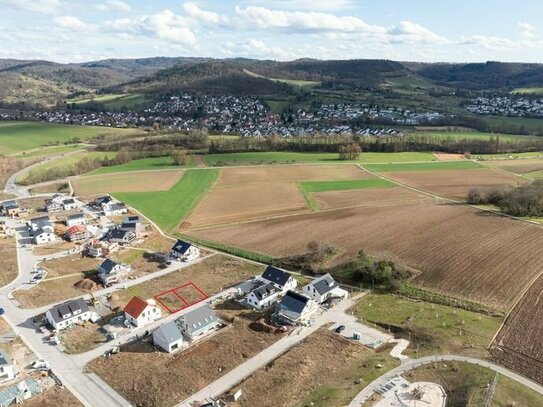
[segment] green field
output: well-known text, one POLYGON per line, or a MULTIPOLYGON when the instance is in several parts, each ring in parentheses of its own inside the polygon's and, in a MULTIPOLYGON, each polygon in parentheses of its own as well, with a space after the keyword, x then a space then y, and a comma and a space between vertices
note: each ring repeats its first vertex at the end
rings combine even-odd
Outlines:
POLYGON ((441 162, 429 162, 407 163, 374 164, 363 165, 365 168, 371 171, 378 172, 412 171, 424 171, 447 170, 479 169, 484 167, 477 163, 472 161, 443 161, 441 162))
POLYGON ((177 166, 173 164, 173 160, 169 155, 164 157, 155 157, 136 160, 131 161, 125 164, 100 168, 89 173, 86 175, 94 175, 116 173, 122 172, 155 170, 174 169, 194 166, 194 164, 191 156, 188 156, 188 164, 185 166, 177 166))
POLYGON ((202 199, 204 195, 218 178, 220 171, 216 169, 206 169, 198 170, 195 169, 191 170, 187 170, 181 179, 169 191, 161 192, 129 193, 112 193, 116 198, 135 208, 156 223, 159 227, 165 231, 170 231, 176 227, 182 220, 188 216, 196 204, 202 199))
POLYGON ((479 160, 503 160, 519 158, 536 158, 543 157, 543 152, 526 152, 522 153, 512 153, 496 154, 492 154, 476 155, 471 157, 479 160))
POLYGON ((246 153, 207 154, 204 159, 208 165, 218 165, 222 164, 229 165, 244 165, 257 164, 280 163, 311 163, 334 162, 338 163, 347 162, 377 163, 421 161, 433 161, 436 159, 431 153, 421 152, 380 153, 368 152, 361 153, 358 160, 348 161, 339 160, 337 153, 309 153, 287 152, 250 152, 246 153))
POLYGON ((151 101, 150 99, 146 99, 145 95, 139 94, 109 94, 107 95, 101 95, 86 99, 75 101, 73 103, 80 105, 93 101, 95 102, 102 103, 107 109, 114 110, 119 110, 125 107, 129 109, 144 107, 148 105, 151 101))
POLYGON ((487 356, 486 348, 499 328, 503 318, 488 316, 448 306, 406 299, 399 296, 388 294, 372 294, 364 297, 355 307, 355 313, 361 319, 382 329, 389 330, 398 336, 411 341, 407 354, 417 357, 434 354, 445 354, 450 353, 477 356, 487 356))
POLYGON ((492 138, 498 138, 502 141, 514 141, 525 138, 533 138, 534 136, 513 135, 505 134, 492 133, 488 133, 473 131, 419 131, 409 133, 409 135, 415 137, 419 136, 424 137, 429 137, 439 139, 468 140, 489 140, 492 138))
POLYGON ((0 122, 0 154, 13 154, 24 151, 35 149, 39 147, 67 143, 79 142, 93 138, 97 136, 111 134, 122 134, 133 133, 135 130, 109 128, 105 127, 91 126, 78 126, 54 124, 34 122, 0 122))
POLYGON ((19 158, 48 157, 54 155, 62 154, 67 153, 73 151, 80 150, 85 148, 85 146, 81 144, 77 144, 73 145, 70 145, 54 147, 48 147, 35 149, 22 152, 13 155, 14 158, 19 158))
POLYGON ((504 126, 508 127, 508 132, 517 132, 521 130, 521 128, 529 132, 534 133, 543 132, 543 119, 534 118, 518 117, 494 116, 485 116, 484 120, 490 128, 491 131, 494 128, 504 128, 504 126))
POLYGON ((311 181, 299 183, 304 190, 310 193, 345 190, 349 190, 371 188, 386 188, 395 186, 396 185, 387 180, 377 178, 375 179, 364 179, 340 181, 311 181))

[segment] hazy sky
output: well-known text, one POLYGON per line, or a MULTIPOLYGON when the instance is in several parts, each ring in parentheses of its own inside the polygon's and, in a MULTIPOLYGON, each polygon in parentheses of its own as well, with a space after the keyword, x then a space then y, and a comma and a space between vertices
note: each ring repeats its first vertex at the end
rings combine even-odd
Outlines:
POLYGON ((0 58, 45 59, 63 62, 74 62, 110 58, 166 56, 246 57, 264 59, 289 60, 304 57, 327 59, 372 58, 426 61, 484 61, 489 60, 543 62, 543 1, 531 0, 307 0, 217 0, 213 1, 137 0, 0 0, 0 58))

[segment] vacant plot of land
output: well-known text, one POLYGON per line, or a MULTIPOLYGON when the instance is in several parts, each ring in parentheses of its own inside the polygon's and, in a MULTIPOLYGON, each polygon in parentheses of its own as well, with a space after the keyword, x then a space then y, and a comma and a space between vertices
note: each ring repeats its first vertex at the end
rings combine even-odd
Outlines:
POLYGON ((138 173, 129 173, 111 174, 76 178, 72 180, 73 187, 77 195, 90 195, 110 192, 137 192, 160 191, 167 191, 179 181, 183 174, 183 171, 159 171, 161 172, 138 173))
POLYGON ((538 226, 485 213, 460 205, 427 203, 385 207, 363 207, 292 216, 242 224, 234 226, 188 232, 196 237, 279 257, 290 256, 306 252, 307 243, 313 240, 330 243, 344 254, 334 260, 332 266, 349 260, 361 249, 380 257, 390 258, 411 267, 423 271, 415 282, 426 288, 503 309, 512 305, 532 279, 541 272, 540 257, 543 253, 543 230, 538 226))
POLYGON ((16 244, 15 239, 11 238, 4 239, 0 239, 0 288, 10 283, 17 277, 18 273, 18 264, 17 257, 16 244))
POLYGON ((398 296, 382 294, 372 294, 364 297, 354 308, 357 316, 361 319, 382 329, 392 332, 395 336, 410 340, 410 346, 405 353, 410 354, 414 357, 420 357, 433 354, 460 354, 479 357, 489 357, 486 348, 499 328, 502 320, 501 318, 487 316, 472 312, 447 306, 406 299, 398 296))
POLYGON ((357 206, 381 206, 398 205, 419 202, 428 201, 429 197, 423 194, 420 194, 406 188, 400 187, 395 187, 391 188, 367 189, 326 192, 312 194, 313 198, 317 203, 321 209, 333 209, 357 206))
POLYGON ((140 159, 131 161, 125 164, 105 167, 100 168, 91 172, 88 175, 108 174, 122 172, 140 171, 159 170, 181 168, 194 166, 193 163, 192 156, 187 157, 188 161, 187 165, 183 166, 174 165, 172 157, 168 156, 164 157, 157 157, 140 159))
POLYGON ((263 369, 259 370, 233 389, 232 393, 241 388, 244 395, 232 406, 241 407, 248 406, 271 407, 312 406, 320 407, 346 405, 364 386, 397 364, 386 352, 376 353, 365 348, 323 328, 306 339, 263 369), (355 380, 360 380, 359 384, 354 384, 355 380))
POLYGON ((6 154, 19 152, 36 148, 40 146, 58 144, 68 142, 75 140, 86 140, 100 135, 115 134, 127 134, 134 133, 134 130, 128 130, 94 126, 75 126, 33 122, 4 122, 0 123, 0 154, 6 154))
MULTIPOLYGON (((286 152, 251 152, 247 153, 211 154, 205 155, 205 162, 209 165, 225 164, 230 165, 238 165, 288 163, 300 162, 315 163, 335 162, 340 163, 345 161, 340 161, 338 153, 308 153, 286 152)), ((383 153, 375 152, 362 152, 359 157, 358 162, 397 162, 420 161, 432 161, 436 159, 431 153, 417 152, 383 153)))
POLYGON ((106 342, 108 337, 100 330, 100 326, 91 322, 87 322, 81 325, 77 325, 68 330, 64 331, 60 336, 60 339, 66 353, 73 354, 82 353, 93 349, 106 342))
MULTIPOLYGON (((170 230, 176 227, 183 219, 189 215, 195 206, 203 197, 217 179, 219 175, 219 170, 213 169, 203 169, 201 170, 187 170, 181 179, 167 191, 150 193, 149 192, 133 193, 114 193, 115 197, 125 202, 143 213, 143 214, 157 223, 159 227, 165 230, 170 230)), ((150 173, 151 177, 156 177, 156 173, 150 173)), ((134 175, 140 176, 143 174, 135 174, 134 175)))
POLYGON ((368 164, 363 166, 371 171, 378 172, 416 171, 429 171, 462 170, 482 168, 481 165, 473 161, 440 161, 436 162, 426 162, 404 163, 374 164, 368 164))
POLYGON ((82 257, 81 254, 73 254, 75 255, 68 256, 39 263, 39 266, 47 270, 48 272, 47 278, 51 278, 74 274, 82 274, 89 273, 96 269, 102 260, 85 257, 82 257))
POLYGON ((388 172, 383 174, 388 177, 404 184, 445 197, 450 198, 464 200, 466 199, 470 190, 475 187, 492 188, 506 185, 515 186, 527 182, 525 179, 496 170, 488 168, 478 168, 480 169, 458 170, 446 170, 433 172, 427 171, 410 171, 388 172))
POLYGON ((37 186, 30 189, 31 194, 57 193, 61 192, 64 193, 69 191, 69 186, 67 182, 63 181, 48 183, 43 185, 37 186))
POLYGON ((509 316, 505 324, 496 338, 491 349, 492 354, 500 363, 543 384, 543 348, 540 341, 543 336, 543 320, 539 317, 543 312, 543 277, 541 276, 525 295, 509 316))
POLYGON ((122 347, 122 352, 107 359, 101 358, 93 360, 88 367, 132 403, 141 407, 172 406, 182 401, 240 364, 249 359, 281 338, 284 334, 251 330, 251 319, 259 316, 245 311, 235 318, 232 324, 213 336, 179 353, 171 355, 155 351, 154 346, 140 342, 122 347))
POLYGON ((83 405, 70 391, 63 387, 55 386, 55 387, 48 389, 36 396, 24 401, 25 407, 83 407, 83 405))
POLYGON ((488 164, 505 170, 517 174, 525 174, 534 172, 543 171, 543 159, 519 159, 515 160, 498 160, 489 162, 488 164))
POLYGON ((57 279, 50 280, 46 280, 40 283, 28 290, 18 290, 13 292, 13 295, 23 308, 35 308, 58 302, 84 294, 86 291, 79 289, 74 285, 82 279, 81 275, 76 275, 57 279))
POLYGON ((139 296, 142 298, 151 298, 160 293, 167 291, 185 284, 192 283, 208 295, 210 296, 219 292, 246 279, 262 272, 262 267, 230 258, 225 256, 215 255, 208 259, 184 269, 130 287, 125 290, 115 292, 113 295, 113 305, 122 309, 133 296, 139 296))

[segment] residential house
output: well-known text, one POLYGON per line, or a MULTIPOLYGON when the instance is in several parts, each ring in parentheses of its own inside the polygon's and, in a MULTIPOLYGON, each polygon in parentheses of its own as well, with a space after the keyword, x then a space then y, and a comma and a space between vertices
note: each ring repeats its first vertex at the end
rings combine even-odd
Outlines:
POLYGON ((183 241, 178 239, 174 245, 171 250, 171 256, 177 260, 186 262, 191 261, 199 257, 200 253, 199 248, 195 246, 188 242, 183 241))
POLYGON ((289 290, 277 305, 274 315, 278 322, 290 325, 299 325, 307 323, 315 314, 318 309, 318 305, 312 300, 304 295, 289 290))
POLYGON ((56 236, 54 230, 52 226, 44 225, 46 226, 41 227, 35 231, 33 233, 33 240, 34 244, 39 245, 53 242, 56 240, 56 236))
POLYGON ((71 227, 65 232, 65 234, 66 238, 71 242, 78 242, 86 240, 90 235, 85 225, 76 225, 71 227))
POLYGON ((261 309, 269 307, 277 301, 282 292, 275 287, 272 283, 266 283, 256 288, 248 294, 246 299, 248 304, 253 307, 257 309, 261 309))
POLYGON ((0 207, 4 215, 9 217, 13 217, 17 215, 21 212, 21 209, 19 205, 18 205, 16 201, 5 201, 0 207))
POLYGON ((54 329, 59 330, 70 328, 76 323, 81 323, 89 320, 91 316, 91 313, 88 306, 82 297, 75 300, 71 300, 55 306, 46 312, 46 319, 48 322, 54 329))
POLYGON ((15 376, 14 367, 12 361, 4 351, 0 350, 0 383, 12 380, 15 376))
POLYGON ((27 222, 28 228, 30 233, 32 234, 45 226, 51 226, 52 228, 52 223, 49 217, 50 216, 42 216, 34 218, 27 222))
POLYGON ((178 318, 177 322, 182 332, 188 339, 192 341, 218 328, 221 324, 221 322, 209 305, 206 304, 201 306, 197 307, 178 318))
POLYGON ((75 200, 72 198, 67 198, 69 199, 64 199, 62 202, 62 206, 64 210, 72 210, 77 208, 77 204, 75 200))
POLYGON ((143 230, 143 226, 141 223, 139 216, 135 215, 124 216, 120 229, 128 231, 134 233, 135 237, 138 238, 140 237, 143 230))
POLYGON ((89 244, 86 248, 86 255, 90 257, 97 258, 102 256, 104 252, 102 244, 98 243, 91 243, 93 244, 89 244))
POLYGON ((96 206, 102 206, 103 204, 107 204, 114 201, 112 197, 108 195, 104 196, 102 196, 95 199, 95 201, 94 201, 96 206))
POLYGON ((183 335, 179 327, 175 321, 171 321, 162 325, 155 330, 152 335, 154 345, 160 347, 165 351, 169 353, 175 352, 176 350, 180 349, 183 343, 183 335))
POLYGON ((123 277, 127 273, 131 271, 131 267, 128 265, 116 262, 110 259, 106 258, 98 267, 98 276, 105 286, 107 286, 119 282, 121 277, 123 277))
POLYGON ((115 203, 111 202, 107 204, 102 204, 102 209, 105 216, 116 216, 128 213, 128 209, 124 203, 115 203))
POLYGON ((346 298, 348 295, 347 291, 339 287, 339 285, 330 274, 326 274, 310 282, 310 283, 303 287, 303 294, 310 298, 317 303, 321 304, 332 298, 346 298))
POLYGON ((115 243, 126 245, 131 243, 135 240, 136 236, 134 232, 128 230, 120 229, 113 229, 109 232, 108 239, 109 241, 115 243))
POLYGON ((260 279, 266 283, 271 283, 279 290, 283 292, 297 288, 297 280, 293 277, 287 272, 272 266, 268 266, 260 277, 260 279))
POLYGON ((82 225, 86 224, 86 221, 85 216, 83 212, 80 212, 66 217, 65 223, 67 227, 70 227, 78 225, 82 225))
POLYGON ((35 379, 30 377, 11 386, 4 389, 0 390, 0 407, 6 407, 11 406, 17 404, 21 404, 25 401, 38 394, 41 392, 40 383, 35 379))
POLYGON ((153 300, 144 300, 139 297, 135 296, 128 303, 123 310, 125 314, 126 320, 136 327, 143 327, 161 318, 161 309, 156 306, 156 302, 153 300))
POLYGON ((51 213, 54 212, 58 212, 62 210, 62 202, 58 202, 53 199, 46 199, 45 202, 45 209, 46 211, 51 213))

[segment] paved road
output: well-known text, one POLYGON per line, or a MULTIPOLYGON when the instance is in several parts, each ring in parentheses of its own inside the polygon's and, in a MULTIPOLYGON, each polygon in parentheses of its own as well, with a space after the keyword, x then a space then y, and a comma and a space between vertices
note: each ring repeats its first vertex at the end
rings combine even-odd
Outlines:
POLYGON ((488 361, 475 358, 457 355, 437 355, 416 359, 410 359, 405 361, 398 367, 386 373, 365 387, 351 402, 347 407, 360 407, 375 391, 379 386, 384 384, 393 377, 403 374, 417 367, 431 363, 451 361, 464 362, 478 365, 490 369, 518 382, 543 395, 543 386, 536 383, 505 368, 488 361))

